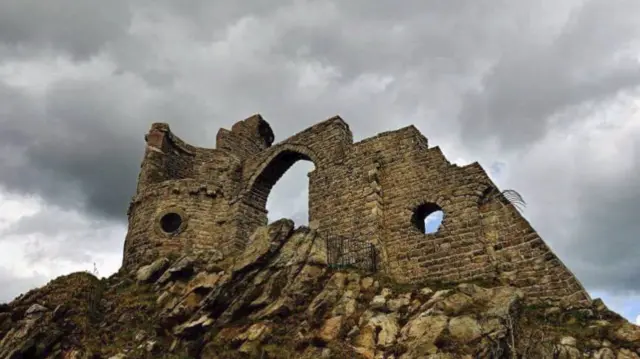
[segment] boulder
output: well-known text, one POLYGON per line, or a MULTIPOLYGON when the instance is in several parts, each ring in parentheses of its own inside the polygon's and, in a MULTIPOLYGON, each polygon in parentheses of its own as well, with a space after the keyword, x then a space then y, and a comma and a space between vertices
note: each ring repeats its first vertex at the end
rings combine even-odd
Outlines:
POLYGON ((443 315, 437 315, 433 316, 425 315, 418 315, 416 318, 412 319, 401 329, 400 336, 400 342, 404 343, 408 348, 408 354, 412 355, 407 358, 419 357, 423 357, 429 354, 435 354, 437 351, 436 341, 440 337, 447 326, 448 318, 443 315))
POLYGON ((318 338, 325 342, 330 342, 336 339, 340 333, 340 331, 342 328, 343 320, 343 316, 337 316, 326 320, 324 324, 320 330, 318 334, 318 338))
POLYGON ((453 318, 449 321, 448 326, 449 333, 454 340, 459 343, 463 344, 467 344, 472 342, 481 337, 482 333, 482 329, 479 324, 477 320, 470 316, 462 316, 453 318))
POLYGON ((441 310, 448 315, 457 315, 461 313, 472 306, 474 302, 472 298, 466 294, 460 293, 455 293, 448 296, 441 301, 435 304, 434 308, 441 310))
POLYGON ((593 359, 616 359, 616 356, 613 350, 605 347, 600 349, 593 354, 593 359))
POLYGON ((628 349, 624 348, 621 348, 618 352, 616 359, 640 359, 640 356, 632 351, 628 349))
POLYGON ((193 272, 194 266, 196 258, 190 255, 185 255, 179 259, 165 271, 162 275, 157 281, 158 284, 163 284, 168 282, 174 279, 179 276, 190 276, 193 272))
POLYGON ((576 339, 574 337, 568 336, 566 336, 561 338, 560 343, 562 345, 576 347, 577 343, 576 339))
POLYGON ((25 313, 25 315, 29 317, 32 316, 38 316, 45 312, 49 311, 48 310, 47 308, 41 305, 36 303, 29 307, 25 313))
POLYGON ((616 339, 630 343, 640 343, 640 327, 625 321, 623 324, 622 323, 616 331, 615 329, 614 335, 616 339))
POLYGON ((156 260, 152 263, 148 265, 141 267, 136 273, 136 279, 140 282, 150 282, 158 278, 167 267, 170 263, 169 259, 163 257, 156 260))
POLYGON ((395 344, 399 331, 399 329, 396 316, 393 314, 380 314, 370 319, 368 325, 374 328, 377 333, 377 345, 384 348, 388 348, 395 344))
POLYGON ((392 299, 387 302, 387 309, 393 312, 396 312, 405 307, 409 306, 411 299, 411 293, 407 293, 400 295, 398 298, 392 299))

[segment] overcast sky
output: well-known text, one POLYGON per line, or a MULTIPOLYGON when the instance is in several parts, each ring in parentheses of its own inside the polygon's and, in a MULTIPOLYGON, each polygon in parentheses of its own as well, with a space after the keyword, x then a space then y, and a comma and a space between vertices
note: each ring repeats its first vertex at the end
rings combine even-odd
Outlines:
MULTIPOLYGON (((61 274, 93 268, 94 261, 102 275, 109 275, 119 267, 126 226, 126 208, 133 193, 144 145, 143 137, 152 122, 169 122, 176 135, 197 146, 214 147, 217 130, 259 112, 272 124, 277 141, 338 113, 350 124, 357 140, 413 123, 453 161, 462 165, 478 160, 502 188, 516 189, 528 203, 525 214, 546 241, 589 290, 632 321, 640 314, 640 75, 640 1, 632 0, 464 1, 460 0, 244 1, 168 1, 0 0, 0 301, 6 301, 61 274)), ((284 176, 268 200, 271 217, 292 217, 302 224, 306 215, 308 163, 299 163, 284 176)))

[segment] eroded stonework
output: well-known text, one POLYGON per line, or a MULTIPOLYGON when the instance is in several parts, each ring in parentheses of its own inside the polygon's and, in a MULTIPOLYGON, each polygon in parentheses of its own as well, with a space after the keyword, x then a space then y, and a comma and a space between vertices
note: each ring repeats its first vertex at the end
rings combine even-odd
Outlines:
POLYGON ((210 252, 227 257, 235 255, 244 249, 252 234, 259 226, 267 224, 266 201, 271 188, 290 166, 299 160, 312 161, 316 168, 309 174, 309 220, 320 233, 355 238, 373 243, 380 254, 380 268, 399 282, 427 280, 449 282, 480 280, 495 280, 522 288, 530 298, 552 298, 579 301, 589 300, 587 293, 575 277, 554 254, 512 204, 504 198, 478 162, 462 167, 450 163, 437 146, 429 148, 427 139, 413 126, 383 133, 356 143, 347 124, 338 117, 330 118, 276 144, 270 126, 259 114, 235 124, 231 130, 222 129, 218 132, 215 149, 198 148, 185 143, 172 133, 167 124, 155 123, 145 138, 147 144, 135 195, 129 209, 129 227, 124 250, 123 268, 132 270, 150 263, 159 256, 189 252, 210 252), (435 209, 441 209, 445 216, 439 231, 426 235, 415 223, 435 209))

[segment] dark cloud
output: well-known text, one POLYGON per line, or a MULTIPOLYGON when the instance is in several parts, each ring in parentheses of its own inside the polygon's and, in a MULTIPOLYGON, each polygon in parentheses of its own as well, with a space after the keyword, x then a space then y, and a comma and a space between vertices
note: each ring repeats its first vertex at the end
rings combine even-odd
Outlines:
POLYGON ((502 55, 483 78, 480 89, 469 93, 463 104, 460 117, 463 139, 471 143, 495 140, 510 150, 522 148, 544 136, 551 126, 557 126, 559 122, 580 120, 572 113, 563 117, 564 112, 580 106, 603 102, 624 91, 634 90, 640 86, 640 65, 637 52, 628 52, 629 46, 636 44, 640 30, 635 16, 640 13, 640 3, 626 0, 608 1, 588 1, 571 12, 568 20, 556 36, 535 41, 522 41, 504 49, 502 55))
POLYGON ((133 194, 137 169, 134 158, 141 158, 141 140, 142 126, 131 126, 135 132, 123 131, 119 124, 132 120, 126 112, 127 103, 132 103, 124 95, 109 91, 116 90, 97 83, 62 83, 51 90, 47 97, 30 103, 23 97, 14 102, 0 97, 0 103, 10 105, 2 121, 3 130, 0 134, 0 140, 6 149, 2 164, 5 170, 0 173, 2 184, 10 191, 34 193, 66 208, 84 206, 96 214, 122 218, 126 209, 126 197, 133 194))
POLYGON ((0 5, 0 42, 15 48, 20 52, 22 47, 59 50, 71 55, 75 58, 85 59, 100 51, 104 45, 113 40, 126 35, 131 19, 131 13, 127 1, 116 0, 107 2, 91 3, 73 0, 56 0, 44 2, 13 0, 1 0, 0 5))
MULTIPOLYGON (((592 287, 640 289, 632 274, 640 271, 634 235, 639 230, 631 218, 639 191, 631 185, 640 172, 637 166, 621 178, 601 177, 587 181, 591 173, 563 166, 577 159, 588 163, 589 153, 571 147, 573 156, 561 156, 562 150, 531 156, 527 152, 551 135, 576 124, 617 100, 621 93, 633 94, 640 81, 637 59, 640 9, 635 0, 529 2, 405 1, 402 7, 391 1, 362 1, 188 2, 106 2, 96 7, 70 0, 31 6, 28 1, 0 1, 0 187, 7 192, 35 194, 60 211, 82 211, 88 219, 58 227, 52 211, 23 219, 8 230, 15 236, 41 236, 48 232, 62 243, 70 243, 99 251, 120 250, 121 243, 106 241, 104 246, 92 247, 109 225, 123 226, 126 208, 134 189, 143 150, 143 136, 151 122, 169 122, 176 134, 194 145, 214 147, 216 131, 259 111, 272 124, 278 141, 337 113, 348 121, 356 140, 413 123, 449 156, 480 161, 498 177, 511 172, 503 186, 520 190, 529 204, 526 213, 545 238, 586 284, 592 287), (26 73, 39 66, 46 68, 26 80, 18 74, 17 65, 26 73), (548 207, 562 213, 547 213, 548 207)), ((304 223, 306 170, 295 168, 279 183, 290 195, 275 190, 269 204, 270 216, 292 215, 298 224, 304 223)), ((86 250, 68 251, 62 249, 33 249, 33 259, 54 255, 85 262, 86 250)))
POLYGON ((574 233, 571 238, 571 257, 567 256, 570 261, 583 276, 583 281, 586 286, 613 291, 633 289, 640 292, 640 247, 637 242, 640 231, 640 223, 637 218, 640 211, 640 182, 633 179, 640 175, 640 139, 637 143, 636 154, 632 157, 636 159, 635 168, 627 173, 627 178, 620 178, 610 183, 595 183, 584 187, 576 207, 579 208, 579 215, 576 220, 574 233))

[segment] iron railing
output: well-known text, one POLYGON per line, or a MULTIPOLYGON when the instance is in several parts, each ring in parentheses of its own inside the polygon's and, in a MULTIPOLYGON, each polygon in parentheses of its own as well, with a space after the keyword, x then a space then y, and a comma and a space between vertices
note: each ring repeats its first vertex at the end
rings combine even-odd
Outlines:
POLYGON ((378 265, 378 254, 375 246, 371 243, 347 237, 330 235, 325 237, 326 241, 327 256, 329 268, 335 269, 356 268, 370 272, 376 272, 378 265))

